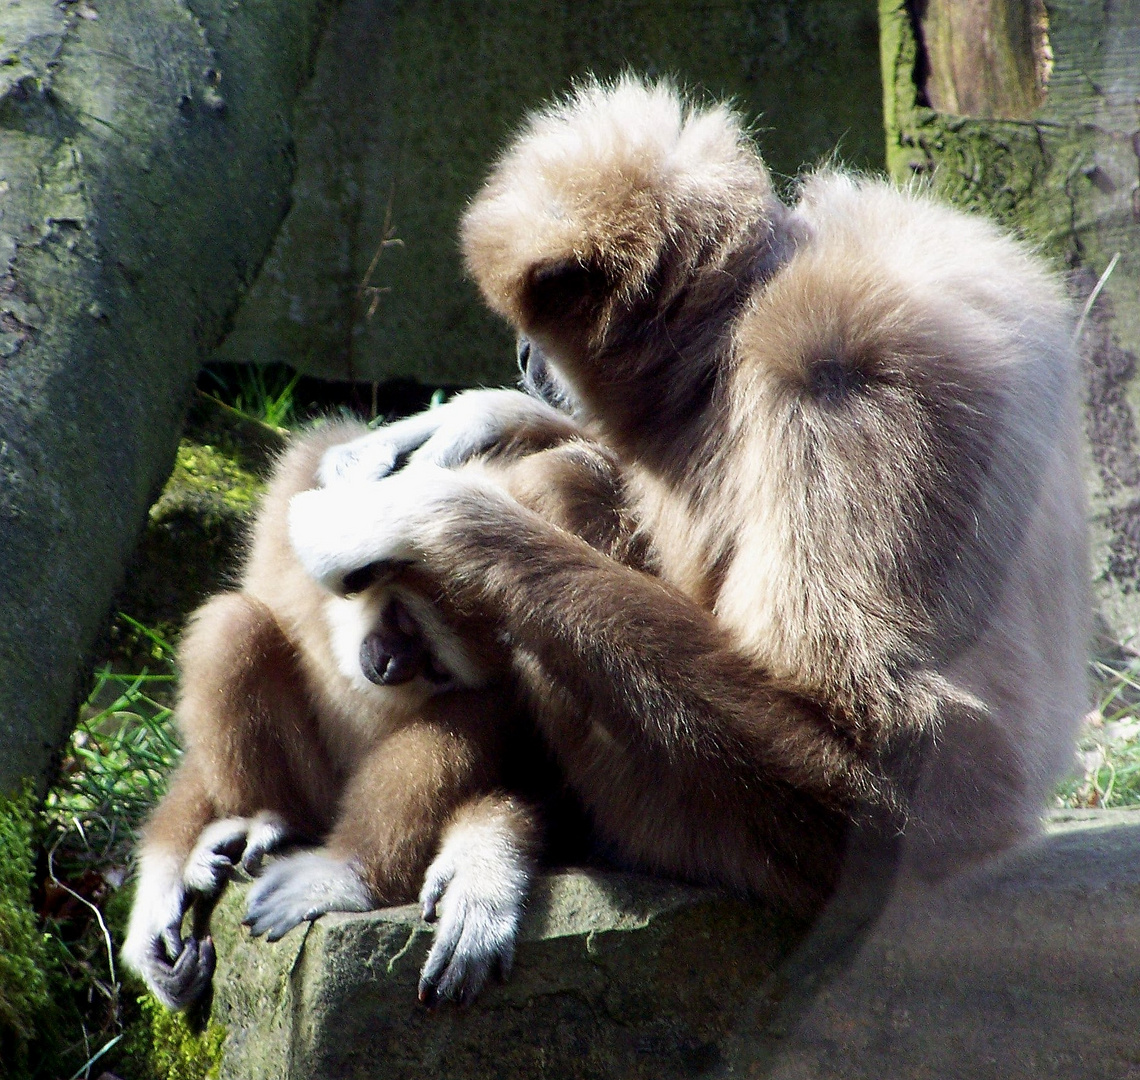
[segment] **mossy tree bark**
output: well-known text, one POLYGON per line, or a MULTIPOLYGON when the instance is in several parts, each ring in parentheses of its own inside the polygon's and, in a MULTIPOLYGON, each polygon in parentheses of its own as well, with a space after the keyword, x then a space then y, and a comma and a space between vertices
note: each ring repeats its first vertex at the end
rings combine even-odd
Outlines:
POLYGON ((899 0, 880 0, 880 19, 888 167, 898 181, 926 175, 939 193, 967 209, 988 213, 1027 238, 1069 275, 1078 305, 1083 305, 1111 265, 1111 271, 1081 326, 1080 348, 1085 368, 1094 576, 1106 646, 1140 636, 1140 363, 1140 25, 1140 0, 1101 5, 1074 0, 986 0, 966 5, 940 0, 912 4, 899 0), (994 80, 984 69, 983 44, 992 56, 1005 56, 1004 75, 994 80), (963 43, 961 20, 982 11, 988 21, 963 43))
POLYGON ((28 0, 0 12, 0 747, 0 791, 12 790, 23 776, 42 780, 53 752, 69 732, 85 660, 115 594, 148 507, 169 472, 194 374, 221 337, 240 294, 253 278, 287 207, 293 168, 290 122, 292 101, 307 78, 325 7, 321 0, 280 0, 271 4, 233 4, 217 0, 119 0, 104 4, 28 0))
POLYGON ((930 106, 941 113, 1004 119, 1029 119, 1043 102, 1051 63, 1047 41, 1047 17, 1042 0, 973 0, 967 4, 958 0, 916 0, 912 8, 925 62, 915 77, 930 106))

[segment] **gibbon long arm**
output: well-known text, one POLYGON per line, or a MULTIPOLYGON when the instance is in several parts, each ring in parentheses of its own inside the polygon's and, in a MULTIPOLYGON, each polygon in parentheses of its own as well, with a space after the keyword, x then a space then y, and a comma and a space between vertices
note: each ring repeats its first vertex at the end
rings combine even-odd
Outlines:
POLYGON ((798 907, 823 897, 835 868, 843 818, 862 816, 889 822, 901 802, 873 755, 862 751, 818 703, 786 691, 736 651, 710 614, 653 577, 614 561, 520 505, 484 480, 420 465, 375 484, 345 484, 295 497, 291 514, 293 543, 303 564, 333 590, 365 566, 415 559, 443 580, 457 606, 479 609, 500 627, 511 643, 526 703, 568 775, 587 792, 607 791, 606 799, 586 797, 600 829, 644 866, 780 896, 798 907))

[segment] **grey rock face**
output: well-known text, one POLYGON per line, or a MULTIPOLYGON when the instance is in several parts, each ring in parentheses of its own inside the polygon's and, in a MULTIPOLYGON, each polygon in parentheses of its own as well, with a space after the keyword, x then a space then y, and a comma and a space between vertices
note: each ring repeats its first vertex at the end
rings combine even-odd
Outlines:
POLYGON ((491 986, 468 1011, 422 1009, 415 1001, 416 978, 430 934, 412 907, 324 918, 270 946, 238 930, 242 896, 231 894, 216 917, 220 959, 214 1016, 228 1028, 223 1075, 236 1078, 532 1078, 646 1078, 750 1076, 788 1078, 1042 1078, 1133 1077, 1140 1052, 1140 985, 1140 813, 1071 812, 1042 841, 939 888, 891 895, 888 867, 865 859, 832 908, 812 927, 798 926, 757 905, 632 875, 567 872, 545 878, 536 893, 513 975, 505 985, 491 986))
POLYGON ((236 1077, 509 1077, 666 1077, 694 1075, 717 1062, 735 1014, 721 1003, 741 1000, 771 975, 800 929, 760 909, 716 894, 630 875, 569 872, 547 876, 536 891, 513 973, 506 984, 488 987, 473 1008, 426 1010, 416 1002, 416 983, 431 935, 413 906, 359 916, 326 916, 271 947, 234 930, 241 900, 232 896, 214 919, 221 945, 214 1017, 228 1028, 223 1076, 236 1077))
POLYGON ((9 3, 0 12, 0 741, 0 790, 12 790, 22 777, 41 778, 52 753, 69 731, 83 663, 115 592, 147 511, 170 468, 194 373, 219 340, 239 295, 253 278, 286 208, 292 173, 289 121, 293 97, 305 80, 324 5, 317 0, 285 0, 270 5, 189 4, 182 0, 118 0, 108 4, 9 3))
POLYGON ((456 234, 460 214, 527 110, 543 104, 588 73, 610 78, 628 66, 651 75, 668 75, 719 96, 732 96, 756 125, 759 144, 777 176, 789 176, 835 152, 858 167, 882 167, 883 154, 876 12, 872 0, 780 0, 759 5, 732 0, 714 8, 667 0, 650 4, 581 0, 572 5, 510 3, 442 4, 419 0, 397 4, 345 0, 335 12, 298 110, 298 166, 292 209, 220 355, 226 360, 281 361, 326 378, 372 380, 411 376, 428 385, 498 383, 514 379, 513 348, 505 327, 487 312, 461 268, 456 234))

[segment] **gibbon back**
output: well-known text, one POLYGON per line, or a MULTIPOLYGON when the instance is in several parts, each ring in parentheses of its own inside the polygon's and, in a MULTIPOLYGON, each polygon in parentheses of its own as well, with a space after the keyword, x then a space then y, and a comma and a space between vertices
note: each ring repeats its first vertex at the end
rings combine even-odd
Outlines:
POLYGON ((527 382, 571 409, 582 430, 617 454, 647 551, 643 568, 624 566, 539 520, 506 491, 442 467, 517 425, 526 401, 491 396, 460 437, 446 414, 422 425, 416 490, 398 475, 382 480, 384 431, 326 459, 327 488, 294 499, 290 534, 303 565, 334 590, 362 563, 398 556, 430 572, 457 606, 488 618, 509 645, 521 697, 604 836, 633 865, 737 887, 809 911, 833 890, 852 826, 903 836, 908 872, 925 877, 948 873, 1035 833, 1051 785, 1069 760, 1086 693, 1087 565, 1072 320, 1059 283, 1022 247, 992 225, 879 181, 828 170, 805 178, 794 206, 777 199, 762 161, 730 108, 693 106, 668 86, 626 77, 611 85, 590 83, 529 119, 465 214, 461 237, 469 270, 490 305, 526 337, 527 382))
POLYGON ((1087 559, 1072 318, 1060 285, 1027 251, 988 222, 879 181, 828 170, 805 178, 792 208, 777 201, 761 160, 729 109, 691 107, 667 87, 623 79, 611 87, 591 85, 533 118, 499 163, 462 223, 468 267, 492 306, 534 341, 570 388, 591 431, 623 456, 638 513, 655 544, 661 576, 714 615, 737 649, 771 677, 826 705, 828 719, 862 759, 902 788, 902 821, 929 861, 999 848, 1036 829, 1047 790, 1071 758, 1074 729, 1086 703, 1087 559))

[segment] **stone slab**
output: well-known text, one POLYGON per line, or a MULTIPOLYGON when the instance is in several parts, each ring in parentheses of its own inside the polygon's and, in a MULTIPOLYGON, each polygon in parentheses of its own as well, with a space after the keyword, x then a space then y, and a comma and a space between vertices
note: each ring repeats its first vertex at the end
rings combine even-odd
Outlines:
POLYGON ((393 4, 346 0, 335 11, 297 114, 298 167, 291 212, 219 358, 238 361, 284 361, 310 374, 339 379, 376 380, 412 377, 429 386, 496 384, 515 378, 512 341, 504 325, 490 315, 462 273, 456 236, 460 213, 484 180, 491 161, 530 110, 567 91, 575 77, 612 77, 624 69, 674 78, 702 92, 734 98, 756 128, 760 145, 774 171, 785 179, 833 153, 862 168, 880 168, 884 159, 875 0, 729 0, 713 5, 661 0, 651 4, 612 0, 579 0, 574 4, 504 0, 443 4, 420 0, 393 4))
POLYGON ((236 889, 216 915, 220 960, 214 1015, 228 1030, 223 1076, 296 1080, 339 1078, 654 1078, 690 1077, 873 1078, 1132 1079, 1140 1069, 1140 811, 1066 812, 1043 840, 934 890, 892 891, 888 863, 864 859, 831 908, 812 927, 798 926, 764 908, 718 894, 627 874, 569 871, 544 877, 536 891, 511 980, 492 987, 468 1010, 425 1010, 415 1002, 416 980, 431 934, 411 907, 324 918, 270 946, 237 930, 243 896, 236 889))

